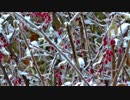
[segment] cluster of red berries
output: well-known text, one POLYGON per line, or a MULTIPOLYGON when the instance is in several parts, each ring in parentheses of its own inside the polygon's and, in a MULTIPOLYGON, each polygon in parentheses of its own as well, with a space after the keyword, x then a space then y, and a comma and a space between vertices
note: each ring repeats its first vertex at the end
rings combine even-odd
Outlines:
POLYGON ((22 81, 23 80, 19 77, 17 78, 11 77, 10 79, 14 86, 21 85, 22 81))
POLYGON ((30 17, 35 19, 36 18, 35 22, 36 20, 36 23, 44 22, 43 21, 47 24, 50 23, 51 19, 51 17, 49 13, 50 12, 31 12, 30 17))
POLYGON ((104 64, 108 64, 108 62, 111 62, 111 56, 115 55, 113 54, 115 53, 111 50, 107 49, 105 53, 104 64))
POLYGON ((61 77, 62 75, 62 71, 61 73, 59 69, 56 69, 55 71, 55 75, 57 82, 58 86, 61 86, 62 85, 62 81, 61 77))

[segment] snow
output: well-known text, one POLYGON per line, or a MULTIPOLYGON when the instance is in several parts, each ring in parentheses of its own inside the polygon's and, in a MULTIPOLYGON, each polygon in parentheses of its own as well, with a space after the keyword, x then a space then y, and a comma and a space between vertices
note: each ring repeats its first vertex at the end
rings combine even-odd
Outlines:
POLYGON ((3 20, 4 19, 7 19, 10 15, 11 14, 6 14, 2 15, 3 20))
MULTIPOLYGON (((78 57, 78 61, 80 66, 80 68, 84 68, 85 64, 84 59, 82 57, 78 57)), ((74 60, 72 60, 73 65, 74 64, 74 60)))
POLYGON ((64 86, 71 86, 72 84, 72 82, 66 82, 65 81, 64 86))
POLYGON ((130 25, 129 23, 123 23, 118 29, 118 36, 122 36, 121 35, 126 33, 128 29, 128 28, 130 25), (121 30, 122 30, 122 31, 121 32, 121 30))
POLYGON ((3 18, 0 18, 0 23, 1 25, 4 20, 3 18))
POLYGON ((10 54, 3 46, 2 48, 1 46, 0 51, 3 55, 5 55, 9 56, 10 54))
POLYGON ((11 36, 12 38, 13 33, 8 34, 10 35, 6 35, 8 41, 9 43, 11 36))
POLYGON ((127 81, 126 83, 129 87, 130 85, 130 81, 127 81))

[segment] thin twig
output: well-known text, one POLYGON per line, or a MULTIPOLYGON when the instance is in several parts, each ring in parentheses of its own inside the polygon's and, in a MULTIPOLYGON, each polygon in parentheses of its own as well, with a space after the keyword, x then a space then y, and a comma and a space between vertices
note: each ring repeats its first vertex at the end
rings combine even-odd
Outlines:
MULTIPOLYGON (((112 45, 111 48, 112 52, 113 50, 112 61, 112 70, 115 70, 115 50, 114 49, 115 45, 112 45)), ((112 71, 112 77, 114 80, 115 72, 115 71, 112 71)))
POLYGON ((10 81, 8 76, 3 65, 0 63, 0 66, 4 75, 4 76, 7 81, 9 85, 9 86, 13 86, 12 85, 11 81, 10 81))
POLYGON ((83 13, 81 12, 77 12, 74 16, 69 22, 69 23, 67 24, 72 25, 72 21, 73 23, 75 19, 81 14, 83 13))
POLYGON ((20 14, 16 13, 14 14, 17 16, 18 16, 24 20, 33 27, 34 27, 34 28, 31 28, 34 32, 35 31, 35 33, 42 37, 43 37, 57 50, 61 55, 62 53, 62 55, 69 63, 78 74, 81 78, 83 80, 85 80, 83 81, 87 84, 85 85, 91 86, 89 84, 82 75, 80 71, 79 71, 77 67, 74 66, 76 65, 73 65, 72 61, 61 51, 57 45, 58 44, 56 44, 53 42, 51 40, 46 34, 35 25, 30 22, 22 17, 20 14), (33 29, 35 28, 37 30, 35 30, 33 29), (36 33, 36 31, 37 31, 37 32, 36 33))
POLYGON ((124 63, 125 63, 125 60, 128 55, 127 55, 130 45, 130 39, 128 42, 128 46, 127 47, 124 55, 119 67, 119 69, 115 75, 115 77, 114 77, 112 85, 115 86, 116 86, 117 79, 120 72, 122 68, 124 63))
POLYGON ((30 52, 32 61, 34 62, 35 68, 38 73, 41 80, 43 87, 45 85, 42 78, 41 73, 35 59, 33 55, 31 50, 30 49, 29 45, 26 39, 25 33, 23 33, 23 31, 20 25, 18 25, 19 27, 24 40, 30 52))

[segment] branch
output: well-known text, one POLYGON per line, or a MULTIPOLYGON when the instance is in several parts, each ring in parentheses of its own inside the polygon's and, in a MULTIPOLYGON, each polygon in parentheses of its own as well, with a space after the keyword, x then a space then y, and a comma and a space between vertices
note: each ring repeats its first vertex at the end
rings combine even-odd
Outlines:
POLYGON ((20 14, 17 13, 14 13, 16 16, 18 16, 27 22, 27 23, 30 24, 31 26, 34 27, 34 28, 32 28, 33 31, 35 31, 36 34, 38 34, 39 36, 44 37, 59 53, 62 54, 62 55, 70 64, 73 68, 78 74, 81 77, 82 80, 84 80, 85 83, 86 83, 86 85, 90 86, 86 80, 85 79, 77 68, 77 67, 75 67, 75 65, 74 66, 70 59, 60 50, 59 47, 57 46, 58 45, 51 41, 51 39, 35 25, 30 22, 28 20, 24 19, 25 18, 20 15, 20 14), (33 29, 35 28, 36 30, 33 29), (36 32, 36 31, 38 31, 36 32))
POLYGON ((116 86, 116 82, 119 74, 122 68, 126 58, 128 55, 127 55, 130 45, 130 39, 128 42, 128 46, 127 47, 124 55, 119 67, 119 69, 115 75, 115 77, 114 77, 112 85, 115 86, 116 86))
POLYGON ((77 12, 74 16, 69 22, 68 24, 71 25, 72 23, 73 22, 74 22, 77 17, 81 14, 83 13, 81 12, 77 12))
POLYGON ((0 63, 0 66, 4 75, 4 76, 7 81, 10 87, 11 85, 12 87, 11 81, 10 81, 8 76, 3 65, 0 63))
POLYGON ((33 55, 31 50, 30 49, 29 45, 26 39, 25 33, 23 33, 23 31, 20 25, 18 25, 19 27, 24 40, 30 52, 32 61, 34 62, 35 68, 38 73, 41 80, 43 87, 45 85, 42 78, 41 73, 39 69, 35 59, 33 55))

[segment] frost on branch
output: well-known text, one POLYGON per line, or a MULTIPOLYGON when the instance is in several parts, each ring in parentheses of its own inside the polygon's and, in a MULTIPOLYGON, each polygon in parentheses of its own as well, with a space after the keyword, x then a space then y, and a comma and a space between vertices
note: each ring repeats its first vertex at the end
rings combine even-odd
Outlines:
POLYGON ((130 37, 130 12, 1 12, 0 15, 0 85, 3 86, 130 86, 130 37))

